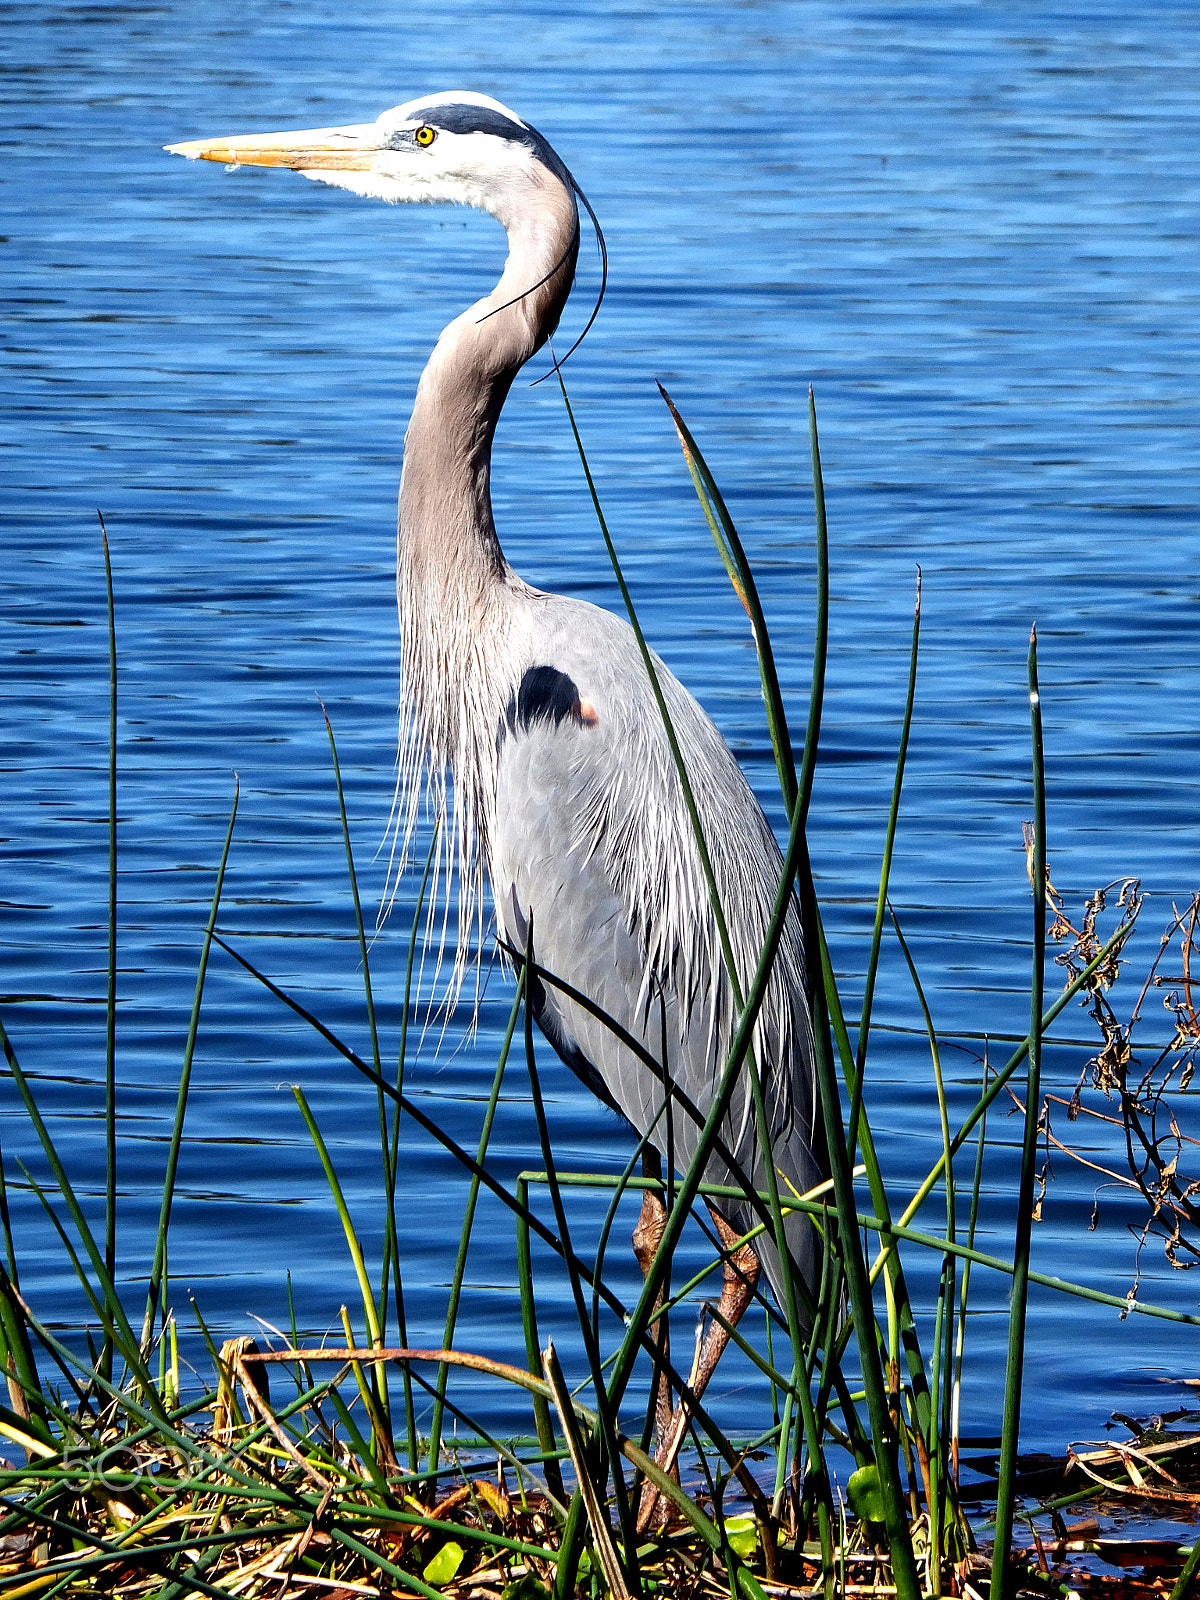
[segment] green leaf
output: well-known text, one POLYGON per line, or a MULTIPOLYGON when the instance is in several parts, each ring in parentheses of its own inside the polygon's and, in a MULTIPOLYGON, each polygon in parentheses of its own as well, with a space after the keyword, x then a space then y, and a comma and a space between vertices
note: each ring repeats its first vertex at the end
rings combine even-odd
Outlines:
POLYGON ((750 1559, 756 1554, 758 1546, 758 1536, 755 1520, 752 1515, 743 1514, 728 1519, 725 1523, 725 1532, 730 1548, 743 1559, 750 1559))
POLYGON ((423 1569, 423 1578, 431 1584, 443 1584, 452 1580, 456 1575, 464 1558, 464 1549, 454 1541, 447 1541, 423 1569))
POLYGON ((874 1464, 868 1464, 856 1470, 850 1477, 847 1484, 848 1497, 853 1510, 860 1519, 881 1523, 885 1521, 885 1508, 878 1467, 874 1464))

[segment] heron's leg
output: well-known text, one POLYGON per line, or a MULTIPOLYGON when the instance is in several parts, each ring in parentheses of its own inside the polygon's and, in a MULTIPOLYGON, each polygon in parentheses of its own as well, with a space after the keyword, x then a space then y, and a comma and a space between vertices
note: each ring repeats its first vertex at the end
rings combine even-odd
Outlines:
MULTIPOLYGON (((655 1401, 655 1432, 659 1448, 669 1436, 673 1415, 671 1389, 667 1369, 669 1365, 669 1330, 665 1314, 652 1325, 655 1350, 653 1378, 655 1401)), ((645 1280, 665 1229, 668 1214, 658 1191, 646 1189, 643 1193, 641 1213, 632 1235, 634 1252, 645 1280)), ((657 1151, 647 1145, 641 1158, 644 1178, 662 1183, 661 1159, 657 1151)), ((665 1300, 665 1283, 657 1294, 653 1310, 660 1310, 665 1300)))
MULTIPOLYGON (((740 1231, 710 1206, 710 1213, 721 1243, 726 1250, 723 1287, 717 1310, 721 1319, 734 1328, 752 1301, 761 1269, 757 1254, 748 1243, 735 1249, 740 1231)), ((714 1319, 699 1345, 687 1385, 696 1401, 701 1397, 729 1341, 729 1331, 720 1320, 714 1319)), ((677 1457, 685 1437, 690 1414, 687 1399, 683 1397, 675 1411, 667 1436, 660 1431, 655 1463, 664 1471, 675 1474, 677 1457)), ((638 1531, 644 1531, 654 1519, 657 1496, 652 1490, 649 1505, 644 1491, 638 1519, 638 1531)))

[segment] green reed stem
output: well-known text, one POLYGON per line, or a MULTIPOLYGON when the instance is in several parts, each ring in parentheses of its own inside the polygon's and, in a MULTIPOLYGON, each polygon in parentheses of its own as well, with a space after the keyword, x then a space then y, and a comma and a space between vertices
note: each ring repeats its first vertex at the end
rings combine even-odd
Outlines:
MULTIPOLYGON (((345 798, 336 743, 328 712, 322 703, 322 712, 330 748, 340 819, 362 968, 366 1011, 372 1051, 372 1060, 377 1073, 382 1073, 378 1033, 369 966, 369 957, 345 802, 345 798)), ((384 1141, 385 1176, 390 1176, 384 1101, 379 1093, 379 1111, 384 1141)))
POLYGON ((732 946, 709 852, 687 768, 661 686, 653 655, 643 634, 604 515, 561 372, 556 364, 556 371, 569 421, 596 514, 627 613, 664 727, 700 858, 725 963, 736 1006, 741 1009, 743 1001, 740 979, 734 960, 732 946))
MULTIPOLYGON (((851 1052, 849 1037, 835 989, 830 996, 830 1012, 843 1073, 850 1091, 849 1159, 853 1165, 856 1149, 861 1145, 872 1200, 877 1215, 886 1220, 890 1215, 890 1207, 870 1129, 863 1112, 866 1048, 902 787, 915 697, 920 621, 921 579, 918 571, 907 693, 882 860, 875 922, 856 1052, 851 1052)), ((890 1281, 889 1304, 898 1320, 919 1428, 928 1436, 931 1425, 931 1403, 913 1310, 898 1252, 888 1245, 884 1254, 890 1281)), ((874 1283, 879 1265, 870 1272, 874 1283)))
MULTIPOLYGON (((300 1086, 292 1084, 291 1089, 319 1156, 343 1229, 362 1299, 368 1343, 382 1347, 382 1333, 376 1306, 362 1251, 336 1171, 318 1126, 300 1086)), ((357 1367, 355 1373, 374 1432, 377 1452, 387 1461, 393 1456, 394 1448, 386 1385, 377 1366, 373 1367, 368 1381, 357 1367)), ((364 1445, 361 1454, 372 1479, 382 1479, 375 1455, 364 1445)))
POLYGON ((789 821, 797 798, 797 777, 785 709, 766 624, 753 574, 736 528, 714 478, 691 433, 661 382, 656 385, 672 416, 697 496, 730 581, 749 618, 756 645, 769 729, 783 798, 789 821))
MULTIPOLYGON (((485 1160, 511 1046, 527 987, 526 973, 523 967, 517 978, 517 988, 500 1052, 480 1135, 476 1160, 481 1168, 485 1160)), ((448 1301, 442 1345, 446 1349, 452 1348, 480 1184, 479 1178, 473 1175, 470 1182, 453 1277, 448 1301)), ((438 1464, 440 1456, 443 1404, 449 1369, 443 1365, 439 1370, 436 1382, 437 1393, 430 1430, 428 1458, 431 1468, 438 1464)))
MULTIPOLYGON (((735 526, 704 457, 662 384, 658 386, 675 422, 690 475, 726 571, 750 619, 756 646, 769 729, 787 815, 792 820, 799 793, 796 772, 773 652, 754 577, 735 526)), ((818 623, 804 769, 805 811, 811 790, 822 703, 828 631, 828 537, 814 400, 810 389, 810 434, 817 518, 818 574, 818 623)), ((797 1374, 805 1369, 805 1361, 794 1281, 786 1266, 788 1258, 774 1165, 767 1162, 768 1197, 779 1257, 784 1266, 784 1304, 797 1374)), ((802 1386, 802 1419, 814 1464, 822 1460, 815 1414, 806 1384, 802 1386)), ((758 1073, 751 1074, 761 1149, 771 1149, 758 1073)), ((831 1503, 823 1496, 818 1506, 823 1546, 828 1541, 831 1503)), ((784 1442, 781 1438, 780 1472, 784 1442)))
MULTIPOLYGON (((942 1551, 942 1492, 948 1480, 943 1447, 947 1436, 946 1417, 950 1387, 949 1350, 943 1357, 943 1328, 948 1339, 952 1323, 955 1271, 953 1254, 945 1254, 943 1258, 933 1336, 929 1384, 932 1402, 924 1432, 930 1475, 930 1540, 934 1550, 942 1551), (944 1383, 946 1404, 942 1405, 940 1418, 937 1404, 940 1388, 944 1383)), ((925 1024, 932 1058, 943 1146, 946 1208, 946 1239, 952 1243, 955 1238, 955 1192, 948 1110, 937 1036, 917 968, 895 912, 889 901, 888 909, 914 988, 925 1024)), ((940 1593, 940 1580, 935 1591, 940 1593)))
POLYGON ((240 782, 235 778, 234 796, 203 939, 191 1011, 165 1173, 160 1211, 140 1342, 143 1352, 148 1352, 157 1306, 165 1300, 167 1237, 171 1214, 203 994, 214 931, 239 802, 240 782))
MULTIPOLYGON (((117 669, 114 596, 110 555, 103 516, 99 513, 105 571, 109 664, 108 848, 108 931, 105 1070, 105 1223, 104 1260, 109 1281, 116 1281, 116 1167, 117 1163, 115 1057, 117 924, 117 812, 116 789, 117 753, 117 669)), ((108 1378, 112 1373, 112 1346, 106 1337, 101 1356, 101 1368, 108 1378)))
MULTIPOLYGON (((517 1276, 528 1365, 530 1373, 537 1376, 541 1370, 540 1347, 532 1272, 527 1179, 522 1173, 516 1180, 517 1224, 517 1276)), ((532 1396, 536 1435, 543 1452, 554 1452, 558 1448, 549 1407, 545 1397, 535 1392, 532 1396)), ((546 1473, 549 1490, 560 1501, 566 1497, 558 1463, 547 1462, 546 1473)))
MULTIPOLYGON (((828 528, 814 391, 810 384, 808 395, 808 416, 815 519, 816 601, 812 675, 805 741, 792 822, 804 829, 811 800, 822 717, 828 650, 830 596, 828 528)), ((817 983, 812 971, 813 934, 819 928, 820 916, 806 839, 798 861, 797 884, 802 908, 815 1042, 820 1034, 815 1053, 824 1051, 825 1067, 829 1067, 829 1011, 840 1017, 840 1006, 830 966, 827 980, 817 983)), ((823 1404, 812 1405, 805 1366, 801 1366, 797 1374, 811 1473, 815 1473, 824 1591, 832 1593, 832 1501, 821 1442, 823 1404)), ((832 1381, 842 1388, 836 1359, 824 1365, 822 1391, 832 1381)), ((823 1102, 833 1079, 818 1060, 818 1087, 823 1102)), ((825 1140, 828 1147, 830 1109, 822 1106, 825 1140)), ((861 1432, 855 1416, 853 1425, 847 1417, 853 1437, 861 1432)), ((833 1304, 824 1308, 832 1329, 833 1304)), ((863 1353, 863 1366, 874 1357, 863 1353)), ((826 1147, 826 1165, 829 1170, 829 1151, 826 1147)), ((839 1270, 845 1270, 839 1254, 839 1270)), ((836 1119, 840 1122, 840 1101, 836 1119)))
POLYGON ((19 1419, 32 1435, 47 1444, 54 1443, 47 1416, 47 1410, 25 1319, 14 1284, 5 1269, 0 1266, 0 1356, 8 1383, 8 1394, 19 1419))
MULTIPOLYGON (((955 1352, 951 1425, 950 1429, 952 1478, 956 1488, 958 1484, 959 1420, 961 1409, 961 1389, 971 1262, 968 1258, 964 1263, 961 1285, 955 1352)), ((967 1245, 974 1247, 981 1189, 986 1133, 986 1113, 980 1120, 972 1187, 967 1236, 967 1245)), ((988 1066, 985 1056, 983 1089, 986 1094, 988 1066)))
POLYGON ((1200 1539, 1193 1546, 1177 1579, 1171 1590, 1168 1600, 1183 1600, 1194 1592, 1194 1586, 1197 1574, 1200 1570, 1200 1539))
POLYGON ((4 1171, 2 1150, 0 1150, 0 1225, 3 1231, 8 1276, 14 1285, 19 1285, 19 1276, 8 1201, 8 1194, 4 1171))
MULTIPOLYGON (((559 1188, 535 1056, 533 1033, 533 1007, 527 980, 524 1009, 524 1044, 532 1099, 548 1185, 594 1391, 603 1459, 601 1493, 605 1476, 611 1476, 623 1540, 625 1580, 634 1596, 642 1594, 637 1558, 637 1533, 619 1452, 617 1418, 618 1404, 611 1403, 587 1306, 580 1273, 576 1268, 562 1193, 559 1188)), ((533 963, 535 933, 532 908, 529 913, 524 969, 533 963)))
POLYGON ((809 425, 816 526, 816 567, 817 589, 812 681, 803 760, 799 777, 798 800, 801 818, 806 820, 812 792, 821 721, 828 648, 829 616, 829 568, 828 531, 814 392, 811 385, 808 392, 809 425))
POLYGON ((320 1130, 300 1086, 293 1083, 290 1087, 318 1154, 343 1228, 363 1303, 368 1339, 371 1344, 382 1345, 381 1330, 372 1289, 366 1271, 364 1257, 335 1168, 320 1130))
MULTIPOLYGON (((407 1056, 408 1029, 412 1006, 412 986, 419 924, 435 856, 439 834, 440 822, 435 819, 429 848, 418 892, 407 948, 400 1037, 397 1061, 396 1092, 402 1094, 407 1056)), ((387 1200, 391 1232, 398 1239, 398 1229, 395 1220, 401 1105, 397 1100, 392 1107, 387 1200)), ((405 1366, 402 1376, 410 1473, 417 1473, 420 1456, 410 1370, 405 1366)), ((398 1334, 402 1343, 407 1344, 408 1337, 400 1260, 397 1254, 393 1279, 398 1334)), ((388 1262, 386 1245, 380 1291, 380 1319, 382 1328, 387 1294, 388 1262)))
MULTIPOLYGON (((329 743, 361 963, 366 1012, 374 1069, 382 1076, 382 1066, 367 943, 336 743, 328 712, 322 703, 322 711, 329 743)), ((385 1192, 391 1199, 395 1190, 395 1174, 392 1166, 387 1108, 382 1090, 377 1089, 377 1106, 385 1192)), ((384 1274, 389 1262, 394 1262, 398 1283, 400 1274, 399 1249, 394 1203, 388 1203, 384 1215, 384 1274)), ((377 1402, 386 1416, 390 1416, 390 1399, 385 1370, 372 1374, 377 1402)), ((376 1314, 381 1340, 386 1325, 387 1307, 386 1275, 382 1280, 376 1314)))
POLYGON ((793 838, 797 840, 796 876, 802 910, 806 951, 821 951, 822 982, 813 984, 814 1062, 824 1124, 827 1159, 834 1186, 840 1252, 848 1288, 890 1544, 894 1579, 900 1596, 916 1598, 919 1592, 907 1515, 896 1464, 896 1442, 890 1425, 876 1339, 876 1326, 860 1236, 855 1221, 853 1182, 834 1064, 830 1028, 830 1010, 840 1010, 834 975, 825 950, 813 877, 803 827, 810 802, 822 711, 828 647, 829 609, 828 532, 814 393, 809 387, 810 442, 817 530, 817 610, 808 727, 793 823, 793 838))
MULTIPOLYGON (((688 469, 717 548, 735 591, 750 617, 772 744, 788 821, 794 815, 798 794, 797 778, 785 711, 768 631, 752 571, 735 525, 701 451, 662 384, 658 388, 674 419, 688 469)), ((784 1290, 783 1303, 797 1371, 804 1370, 804 1345, 794 1279, 788 1267, 788 1249, 774 1161, 764 1159, 768 1201, 778 1257, 782 1265, 784 1290)), ((760 1151, 771 1152, 773 1141, 764 1103, 761 1075, 752 1070, 750 1079, 760 1151)), ((819 481, 819 454, 813 468, 819 481)), ((820 499, 823 514, 823 490, 820 499)))
MULTIPOLYGON (((927 1433, 929 1425, 930 1399, 914 1314, 901 1261, 892 1236, 885 1232, 884 1249, 868 1275, 872 1285, 885 1262, 890 1286, 887 1304, 898 1323, 898 1330, 904 1350, 919 1427, 927 1433)), ((817 928, 820 939, 823 970, 829 975, 828 1006, 842 1071, 853 1101, 858 1080, 847 1028, 832 976, 832 962, 818 911, 817 928)), ((886 1229, 890 1223, 890 1206, 868 1121, 864 1113, 860 1118, 858 1139, 873 1204, 886 1229)), ((839 1360, 848 1342, 852 1324, 846 1323, 835 1346, 839 1360)), ((852 1436, 855 1424, 847 1412, 847 1426, 852 1436)), ((839 1399, 845 1413, 846 1405, 839 1390, 839 1399)))
MULTIPOLYGON (((103 1306, 102 1318, 106 1339, 111 1336, 142 1391, 147 1404, 155 1414, 166 1415, 152 1377, 141 1355, 100 1249, 86 1220, 6 1032, 0 1022, 0 1040, 15 1084, 36 1132, 69 1214, 90 1261, 100 1287, 103 1306)), ((107 1384, 102 1363, 98 1363, 95 1381, 107 1384)), ((87 1291, 91 1290, 80 1267, 81 1282, 87 1291)))
POLYGON ((856 1048, 856 1074, 851 1103, 850 1126, 850 1161, 854 1165, 865 1075, 865 1067, 876 978, 881 949, 890 874, 916 689, 921 613, 921 571, 918 566, 907 693, 884 845, 871 947, 864 984, 863 1001, 856 1048))
MULTIPOLYGON (((738 1032, 744 1037, 740 1056, 751 1059, 750 1074, 769 1193, 776 1183, 768 1129, 762 1109, 762 1088, 752 1049, 752 1025, 761 1004, 761 992, 753 1010, 750 1029, 742 1029, 749 1009, 745 1002, 706 840, 686 767, 651 654, 639 624, 607 526, 560 369, 556 369, 566 409, 595 510, 626 608, 662 719, 701 860, 735 1005, 741 1013, 738 1032)), ((647 1279, 647 1288, 653 1282, 656 1291, 663 1283, 678 1235, 670 1220, 647 1279)), ((786 888, 783 908, 777 900, 773 926, 768 932, 765 948, 771 948, 772 962, 787 912, 795 868, 791 877, 785 872, 786 888)), ((704 1170, 720 1121, 706 1126, 690 1167, 698 1174, 704 1170)), ((772 1208, 778 1236, 789 1300, 794 1301, 795 1291, 786 1264, 788 1257, 777 1193, 772 1208)), ((644 1292, 625 1340, 630 1349, 635 1338, 639 1341, 647 1325, 647 1306, 644 1292)), ((797 1309, 793 1302, 788 1313, 798 1362, 803 1360, 797 1309)), ((733 1086, 731 1074, 727 1074, 728 1093, 723 1097, 726 1105, 733 1086)), ((628 1374, 620 1374, 617 1381, 621 1393, 628 1374)), ((734 530, 731 542, 740 550, 734 530)), ((765 628, 759 610, 759 620, 765 640, 765 628)))
POLYGON ((1013 1284, 1010 1301, 1009 1337, 990 1595, 996 1600, 1004 1600, 1015 1496, 1025 1329, 1040 1100, 1040 1078, 1046 925, 1046 812, 1042 728, 1037 666, 1036 627, 1031 632, 1028 661, 1034 799, 1033 892, 1033 956, 1031 982, 1031 1010, 1024 1134, 1015 1231, 1013 1284))
POLYGON ((806 904, 806 934, 810 927, 814 935, 807 947, 821 950, 824 986, 817 991, 818 1007, 814 1021, 815 1057, 836 1206, 840 1252, 847 1283, 878 1475, 896 1593, 908 1600, 918 1600, 920 1589, 912 1547, 907 1507, 898 1471, 897 1441, 889 1415, 877 1341, 877 1328, 858 1226, 852 1179, 830 1042, 827 994, 836 999, 836 983, 820 929, 810 871, 802 881, 802 897, 806 904))

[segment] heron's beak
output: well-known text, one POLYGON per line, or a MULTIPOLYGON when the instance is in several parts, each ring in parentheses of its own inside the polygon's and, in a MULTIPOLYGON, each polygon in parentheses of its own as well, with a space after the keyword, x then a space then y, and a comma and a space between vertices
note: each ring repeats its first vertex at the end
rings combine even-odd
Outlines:
POLYGON ((370 170, 374 156, 381 150, 379 128, 373 123, 298 131, 230 136, 212 140, 196 140, 165 146, 165 150, 193 159, 201 159, 233 165, 242 164, 285 168, 302 171, 311 169, 370 170))

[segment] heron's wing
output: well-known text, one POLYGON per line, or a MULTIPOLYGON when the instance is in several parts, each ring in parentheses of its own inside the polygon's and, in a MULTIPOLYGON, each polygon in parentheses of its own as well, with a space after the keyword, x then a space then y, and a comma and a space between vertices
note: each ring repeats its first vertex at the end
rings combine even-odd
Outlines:
MULTIPOLYGON (((688 1165, 720 1077, 732 1031, 734 1007, 699 854, 659 710, 630 629, 616 617, 582 602, 550 597, 538 601, 534 657, 520 679, 498 731, 497 802, 490 830, 491 870, 500 929, 511 944, 524 949, 532 916, 535 958, 541 967, 562 976, 643 1045, 659 1066, 650 1069, 601 1021, 548 985, 537 998, 539 1022, 559 1053, 604 1100, 622 1114, 681 1170, 688 1165), (665 1093, 664 1073, 677 1092, 665 1093)), ((660 662, 659 679, 694 790, 743 986, 752 973, 779 877, 780 851, 736 760, 706 714, 660 662)), ((811 1043, 798 918, 790 916, 756 1040, 777 1169, 806 1188, 821 1177, 814 1148, 811 1043)), ((759 1184, 765 1175, 754 1132, 750 1079, 743 1075, 722 1130, 727 1147, 759 1184)), ((721 1162, 709 1162, 709 1178, 729 1181, 721 1162)))

